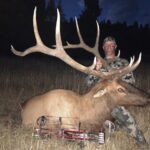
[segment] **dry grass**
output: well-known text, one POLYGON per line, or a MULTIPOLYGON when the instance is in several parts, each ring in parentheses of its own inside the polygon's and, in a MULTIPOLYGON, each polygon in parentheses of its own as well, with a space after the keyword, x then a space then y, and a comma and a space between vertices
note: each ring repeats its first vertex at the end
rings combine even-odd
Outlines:
MULTIPOLYGON (((80 93, 83 93, 84 90, 83 83, 85 75, 74 70, 63 63, 63 62, 43 56, 39 58, 37 57, 29 58, 28 57, 22 58, 0 58, 0 71, 1 69, 0 78, 0 103, 1 101, 0 110, 0 150, 45 150, 49 149, 70 150, 75 150, 80 149, 79 143, 74 142, 70 142, 53 139, 49 140, 40 140, 32 138, 32 131, 28 129, 25 129, 20 126, 20 102, 25 100, 35 95, 43 93, 49 90, 57 88, 61 88, 70 89, 80 93)), ((136 145, 134 140, 126 135, 126 133, 120 131, 116 131, 116 132, 112 134, 111 138, 106 140, 106 144, 102 146, 97 144, 89 143, 85 143, 85 150, 101 149, 104 150, 137 150, 138 146, 136 145)), ((148 106, 141 108, 137 107, 133 107, 129 108, 143 132, 149 144, 150 142, 150 124, 149 126, 150 118, 150 110, 148 106)), ((139 68, 135 72, 136 82, 137 80, 137 86, 145 90, 150 90, 150 77, 149 64, 141 64, 139 68)))

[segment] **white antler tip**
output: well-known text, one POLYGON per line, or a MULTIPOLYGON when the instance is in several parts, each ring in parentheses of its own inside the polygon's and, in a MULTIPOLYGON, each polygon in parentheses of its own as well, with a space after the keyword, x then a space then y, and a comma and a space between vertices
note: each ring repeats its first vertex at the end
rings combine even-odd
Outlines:
POLYGON ((34 16, 36 14, 37 8, 36 6, 34 9, 34 16))
POLYGON ((120 57, 120 48, 118 51, 117 57, 120 57))
POLYGON ((11 47, 12 50, 14 48, 12 44, 11 47))
POLYGON ((78 25, 78 21, 77 17, 75 17, 75 21, 77 29, 78 31, 79 29, 78 25))
POLYGON ((77 20, 77 17, 75 15, 75 20, 77 20))
POLYGON ((58 7, 57 10, 57 15, 61 14, 60 13, 58 7))
POLYGON ((68 46, 70 44, 67 40, 66 43, 68 46))
POLYGON ((142 55, 142 52, 140 52, 139 56, 141 59, 142 55))
POLYGON ((139 57, 138 61, 139 59, 139 62, 141 62, 142 54, 142 52, 140 52, 139 57))

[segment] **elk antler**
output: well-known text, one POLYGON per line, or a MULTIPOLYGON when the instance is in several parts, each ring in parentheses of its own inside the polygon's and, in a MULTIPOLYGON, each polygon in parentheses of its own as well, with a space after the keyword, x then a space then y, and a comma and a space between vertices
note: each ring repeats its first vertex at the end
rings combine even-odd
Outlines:
POLYGON ((80 48, 87 49, 85 50, 93 54, 97 57, 99 57, 102 61, 103 63, 104 61, 104 60, 100 55, 98 48, 99 48, 99 39, 100 33, 99 35, 100 31, 100 30, 98 22, 96 20, 97 30, 97 34, 95 44, 93 47, 91 47, 86 44, 85 43, 80 32, 79 26, 78 23, 77 19, 75 16, 75 20, 77 32, 79 39, 80 42, 77 44, 71 44, 68 42, 67 41, 67 45, 63 47, 66 48, 80 48))
POLYGON ((81 48, 85 49, 89 52, 93 54, 100 59, 104 67, 108 66, 107 65, 106 62, 101 56, 99 52, 99 44, 100 30, 99 24, 96 20, 97 32, 97 34, 95 44, 93 47, 88 46, 84 41, 80 32, 80 31, 77 18, 75 16, 75 20, 77 32, 79 39, 80 42, 77 44, 70 44, 67 40, 67 45, 63 47, 66 48, 81 48))
POLYGON ((37 25, 36 16, 36 6, 34 10, 33 21, 33 27, 36 41, 36 45, 27 49, 23 52, 17 51, 11 44, 11 51, 16 55, 21 56, 25 56, 31 53, 38 52, 39 52, 52 56, 59 58, 67 64, 76 69, 84 73, 93 75, 104 79, 107 78, 107 79, 114 76, 114 77, 118 77, 123 75, 134 70, 139 64, 141 60, 141 55, 140 53, 139 58, 134 64, 134 60, 132 57, 130 63, 127 67, 109 72, 105 73, 98 71, 97 71, 93 69, 96 63, 96 60, 94 59, 93 63, 91 66, 87 67, 81 64, 80 64, 74 60, 65 52, 64 48, 83 48, 87 51, 94 54, 95 56, 100 58, 104 66, 104 60, 100 55, 98 51, 99 32, 99 26, 97 22, 97 30, 98 30, 95 46, 92 48, 86 45, 81 36, 77 21, 77 18, 76 21, 76 25, 79 38, 80 42, 79 44, 71 44, 67 43, 67 44, 68 45, 63 47, 61 38, 60 29, 60 15, 58 9, 57 10, 57 17, 55 33, 56 46, 53 49, 46 46, 42 41, 39 34, 37 25))
POLYGON ((118 50, 118 54, 115 56, 120 57, 120 50, 118 50))
MULTIPOLYGON (((36 6, 34 10, 33 21, 33 25, 34 33, 36 41, 36 45, 25 50, 26 51, 21 52, 17 50, 11 45, 11 51, 16 55, 21 56, 25 56, 31 53, 38 52, 39 52, 52 56, 56 57, 60 59, 72 67, 84 73, 89 74, 103 78, 106 76, 104 74, 99 72, 95 70, 93 70, 93 66, 94 67, 96 62, 94 60, 92 65, 88 67, 82 65, 72 59, 65 51, 63 47, 60 32, 60 15, 58 9, 57 10, 57 15, 56 28, 55 33, 56 47, 52 49, 52 48, 47 47, 42 41, 39 34, 37 25, 36 16, 36 6)), ((89 52, 93 53, 92 50, 89 52)), ((96 55, 98 55, 97 53, 96 55)))
POLYGON ((109 72, 106 73, 107 78, 111 78, 109 77, 114 78, 116 78, 117 79, 128 73, 132 72, 133 71, 137 68, 141 61, 142 53, 140 53, 138 58, 136 62, 133 61, 135 61, 135 57, 134 56, 130 58, 130 61, 128 66, 122 68, 117 70, 113 70, 109 72))

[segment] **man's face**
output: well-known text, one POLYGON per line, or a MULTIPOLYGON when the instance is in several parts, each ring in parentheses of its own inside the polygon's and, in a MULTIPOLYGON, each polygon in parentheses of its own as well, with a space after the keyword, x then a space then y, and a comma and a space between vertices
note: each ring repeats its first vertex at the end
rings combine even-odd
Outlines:
POLYGON ((114 55, 115 54, 115 50, 117 47, 116 43, 113 41, 108 41, 104 43, 103 48, 103 49, 105 53, 105 55, 114 55))

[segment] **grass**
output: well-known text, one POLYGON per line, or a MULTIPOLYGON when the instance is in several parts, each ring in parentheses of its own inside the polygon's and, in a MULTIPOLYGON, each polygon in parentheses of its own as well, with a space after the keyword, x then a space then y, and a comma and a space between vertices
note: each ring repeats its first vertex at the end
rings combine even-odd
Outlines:
MULTIPOLYGON (((34 57, 30 56, 30 57, 21 58, 15 57, 16 58, 10 57, 6 58, 1 56, 0 63, 0 71, 1 69, 0 78, 0 103, 1 101, 0 110, 0 150, 45 150, 49 149, 58 150, 75 150, 80 149, 79 143, 53 139, 49 140, 39 140, 32 137, 32 130, 21 127, 20 114, 20 103, 31 97, 45 92, 52 89, 61 88, 70 89, 79 93, 83 93, 85 89, 83 82, 85 77, 85 75, 73 69, 65 64, 59 60, 43 56, 39 57, 38 56, 34 57)), ((117 131, 111 135, 111 138, 106 140, 106 144, 102 146, 92 143, 85 143, 85 150, 101 149, 104 150, 137 150, 138 148, 133 139, 127 136, 125 132, 121 131, 117 131)), ((150 124, 149 126, 150 118, 150 112, 149 105, 145 107, 130 107, 129 109, 132 114, 135 118, 139 126, 143 131, 147 141, 150 143, 150 124)), ((137 70, 134 73, 136 80, 136 85, 140 88, 144 90, 150 90, 150 77, 149 64, 141 64, 137 70)))

